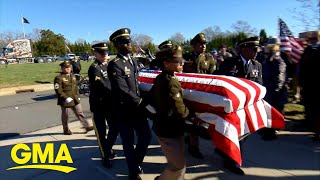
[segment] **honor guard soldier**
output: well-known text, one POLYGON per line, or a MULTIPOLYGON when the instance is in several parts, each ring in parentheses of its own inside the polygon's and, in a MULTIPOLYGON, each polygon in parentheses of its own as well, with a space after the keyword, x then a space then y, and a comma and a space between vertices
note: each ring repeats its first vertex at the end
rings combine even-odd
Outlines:
MULTIPOLYGON (((158 59, 155 59, 151 61, 150 65, 150 69, 153 70, 159 70, 162 62, 161 61, 160 63, 158 59)), ((159 50, 161 50, 172 47, 172 45, 173 45, 171 40, 167 40, 161 43, 160 44, 158 47, 159 50)))
MULTIPOLYGON (((263 81, 262 80, 262 65, 256 59, 257 52, 259 45, 259 37, 251 37, 238 42, 239 52, 239 57, 233 57, 225 59, 221 64, 218 71, 216 71, 216 74, 223 75, 245 78, 258 83, 262 85, 263 81)), ((220 151, 221 150, 215 149, 224 159, 224 166, 232 172, 236 174, 243 175, 245 174, 239 165, 227 155, 220 151)), ((242 142, 245 138, 244 136, 240 142, 240 146, 242 146, 242 142)))
POLYGON ((205 53, 206 49, 206 45, 207 41, 204 33, 199 33, 191 40, 191 44, 193 48, 193 50, 191 53, 184 55, 185 63, 184 62, 183 72, 190 73, 194 73, 211 74, 214 72, 215 64, 214 60, 212 56, 212 55, 205 53))
POLYGON ((155 178, 157 180, 169 180, 167 179, 183 180, 186 169, 186 164, 184 156, 184 126, 186 118, 189 116, 189 111, 183 101, 183 95, 181 85, 174 73, 177 72, 181 72, 183 67, 182 49, 180 46, 174 45, 175 46, 164 48, 157 53, 156 57, 162 64, 162 72, 156 78, 151 91, 151 98, 156 111, 156 115, 154 120, 153 129, 157 136, 159 143, 168 163, 167 168, 163 171, 161 175, 155 178))
POLYGON ((259 45, 259 37, 250 37, 239 42, 238 44, 240 53, 238 57, 235 57, 229 58, 222 62, 220 66, 219 71, 215 74, 225 75, 243 78, 249 79, 262 85, 263 81, 262 80, 262 65, 255 59, 257 54, 257 52, 259 45))
MULTIPOLYGON (((207 41, 204 33, 199 33, 191 40, 191 44, 193 48, 193 51, 188 54, 184 55, 185 60, 183 68, 183 72, 188 73, 194 73, 211 74, 213 73, 215 64, 213 57, 210 55, 205 53, 206 49, 206 45, 207 41)), ((191 134, 186 137, 186 141, 188 145, 188 151, 192 156, 196 158, 201 159, 203 158, 203 154, 200 152, 199 147, 199 137, 198 135, 194 133, 189 133, 191 134)))
POLYGON ((142 178, 138 175, 143 172, 141 166, 151 139, 151 133, 146 114, 145 101, 141 97, 138 85, 138 70, 137 61, 130 56, 132 49, 130 34, 130 29, 126 28, 122 28, 114 32, 109 39, 114 45, 118 52, 117 56, 113 60, 109 62, 108 69, 108 74, 111 82, 112 96, 112 108, 113 118, 115 118, 119 124, 120 134, 122 141, 124 152, 127 162, 129 173, 129 180, 139 180, 142 178), (137 136, 137 141, 135 141, 135 133, 137 136), (135 147, 133 144, 137 142, 135 147))
POLYGON ((69 114, 68 109, 72 109, 78 119, 81 123, 86 132, 93 130, 93 126, 89 126, 88 122, 85 117, 81 107, 79 93, 75 76, 71 74, 71 65, 69 61, 65 61, 60 64, 61 68, 61 73, 55 77, 54 82, 54 87, 57 97, 58 101, 57 103, 61 108, 62 113, 61 116, 62 123, 63 129, 63 133, 66 135, 71 135, 72 133, 69 128, 68 125, 69 114))
POLYGON ((112 148, 119 133, 119 129, 116 124, 115 120, 112 120, 111 115, 112 102, 111 101, 111 84, 107 74, 108 60, 109 59, 108 52, 108 48, 106 43, 99 43, 92 45, 92 48, 96 59, 91 65, 88 70, 89 81, 90 85, 90 95, 89 97, 90 109, 93 115, 93 121, 98 142, 100 151, 102 155, 102 159, 104 167, 111 168, 111 163, 110 159, 113 159, 116 155, 112 149, 112 148), (106 121, 109 129, 108 132, 108 136, 106 139, 106 121))

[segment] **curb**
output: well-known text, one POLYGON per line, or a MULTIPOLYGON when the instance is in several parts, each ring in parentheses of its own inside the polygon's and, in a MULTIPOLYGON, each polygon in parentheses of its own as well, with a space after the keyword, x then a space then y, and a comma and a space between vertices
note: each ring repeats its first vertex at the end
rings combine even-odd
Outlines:
POLYGON ((12 95, 24 92, 36 92, 49 90, 53 90, 53 84, 51 83, 49 84, 32 85, 26 86, 12 87, 8 88, 4 88, 0 89, 0 96, 12 95))

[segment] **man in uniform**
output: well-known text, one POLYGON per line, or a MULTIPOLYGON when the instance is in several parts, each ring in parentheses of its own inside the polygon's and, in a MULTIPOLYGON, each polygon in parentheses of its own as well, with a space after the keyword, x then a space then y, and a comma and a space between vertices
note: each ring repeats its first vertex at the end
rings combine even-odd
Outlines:
MULTIPOLYGON (((190 53, 185 55, 185 60, 183 67, 183 72, 188 73, 197 73, 208 74, 212 74, 214 70, 215 63, 213 58, 212 55, 208 54, 205 53, 206 49, 206 45, 207 41, 204 33, 199 33, 191 40, 191 44, 192 46, 194 51, 190 53)), ((200 152, 199 147, 199 136, 195 133, 189 133, 191 134, 186 137, 186 141, 188 145, 188 151, 192 156, 196 158, 201 159, 203 158, 203 154, 200 152)))
POLYGON ((189 114, 189 110, 185 105, 183 101, 183 97, 181 85, 177 78, 175 77, 174 73, 182 71, 183 60, 182 55, 182 47, 174 45, 176 46, 165 48, 158 52, 156 56, 159 61, 163 64, 162 72, 157 76, 151 92, 151 97, 153 105, 156 110, 156 115, 154 120, 153 129, 156 134, 162 150, 167 159, 168 164, 166 169, 162 173, 161 175, 156 177, 156 180, 183 180, 186 169, 184 154, 184 126, 185 120, 189 114))
MULTIPOLYGON (((150 64, 150 69, 153 70, 159 70, 161 66, 162 62, 158 62, 160 61, 157 59, 153 59, 150 64)), ((167 40, 161 43, 160 44, 158 47, 159 50, 161 50, 172 47, 172 45, 173 45, 171 40, 167 40)))
POLYGON ((262 85, 262 65, 255 59, 259 45, 259 37, 250 37, 239 42, 238 44, 240 53, 238 57, 234 57, 226 59, 220 66, 219 70, 214 74, 216 74, 225 75, 244 78, 251 80, 258 83, 262 85))
POLYGON ((89 97, 90 109, 93 115, 93 121, 98 142, 100 151, 102 156, 103 165, 108 168, 112 167, 109 159, 113 159, 116 155, 112 150, 112 148, 119 133, 119 129, 115 121, 111 119, 111 84, 107 74, 108 60, 109 59, 108 52, 108 48, 106 43, 98 43, 93 45, 92 44, 92 48, 96 59, 91 65, 88 70, 88 74, 90 86, 90 95, 89 97), (106 139, 106 121, 107 121, 109 129, 108 133, 108 137, 106 139))
POLYGON ((206 49, 206 45, 207 41, 204 33, 199 33, 191 40, 191 44, 193 48, 193 52, 192 52, 183 56, 185 60, 183 68, 183 72, 190 73, 194 73, 211 74, 213 73, 215 69, 214 70, 215 63, 213 57, 209 54, 205 53, 206 49))
POLYGON ((114 45, 118 52, 116 58, 109 62, 108 69, 108 75, 111 81, 112 97, 112 111, 113 117, 119 124, 120 131, 124 152, 127 162, 129 173, 129 180, 138 180, 142 178, 138 175, 143 172, 140 166, 143 162, 149 144, 151 139, 151 131, 146 116, 145 101, 141 98, 140 91, 138 87, 138 70, 137 61, 130 56, 132 50, 130 34, 130 29, 126 28, 122 28, 114 32, 109 39, 114 45), (134 146, 135 132, 137 136, 137 143, 135 147, 134 146))
POLYGON ((61 73, 55 77, 54 82, 54 87, 58 100, 57 104, 62 107, 61 108, 62 112, 61 116, 63 129, 63 133, 66 135, 71 135, 72 133, 69 128, 68 126, 69 108, 71 108, 75 114, 76 116, 83 126, 86 132, 93 130, 93 127, 89 125, 85 117, 81 107, 79 93, 75 77, 71 74, 71 65, 69 61, 65 61, 60 64, 61 68, 61 73))
MULTIPOLYGON (((219 70, 215 74, 231 76, 249 79, 262 85, 263 81, 262 80, 262 66, 255 58, 257 54, 257 50, 259 46, 259 37, 251 37, 238 42, 239 52, 239 56, 237 57, 228 58, 221 63, 219 70)), ((220 151, 221 150, 215 149, 224 159, 224 166, 232 172, 240 175, 244 175, 244 172, 238 164, 227 155, 220 151)), ((242 144, 240 140, 240 146, 242 144)))

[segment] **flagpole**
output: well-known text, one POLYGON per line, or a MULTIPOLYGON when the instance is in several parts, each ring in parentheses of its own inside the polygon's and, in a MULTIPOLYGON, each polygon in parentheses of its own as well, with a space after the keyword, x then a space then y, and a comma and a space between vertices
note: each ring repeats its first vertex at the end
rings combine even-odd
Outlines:
POLYGON ((21 13, 21 19, 23 30, 23 37, 25 40, 25 31, 24 26, 23 17, 21 13))

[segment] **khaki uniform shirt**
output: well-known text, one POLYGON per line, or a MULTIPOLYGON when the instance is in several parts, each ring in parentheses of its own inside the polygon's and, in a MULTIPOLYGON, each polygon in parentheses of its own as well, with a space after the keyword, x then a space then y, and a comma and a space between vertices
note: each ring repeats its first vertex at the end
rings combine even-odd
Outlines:
POLYGON ((71 107, 76 105, 80 103, 79 99, 79 92, 78 90, 76 78, 72 74, 68 75, 61 73, 55 77, 54 82, 54 87, 58 100, 57 104, 66 107, 71 107), (73 99, 73 101, 72 101, 68 103, 67 104, 66 99, 69 97, 73 99))

